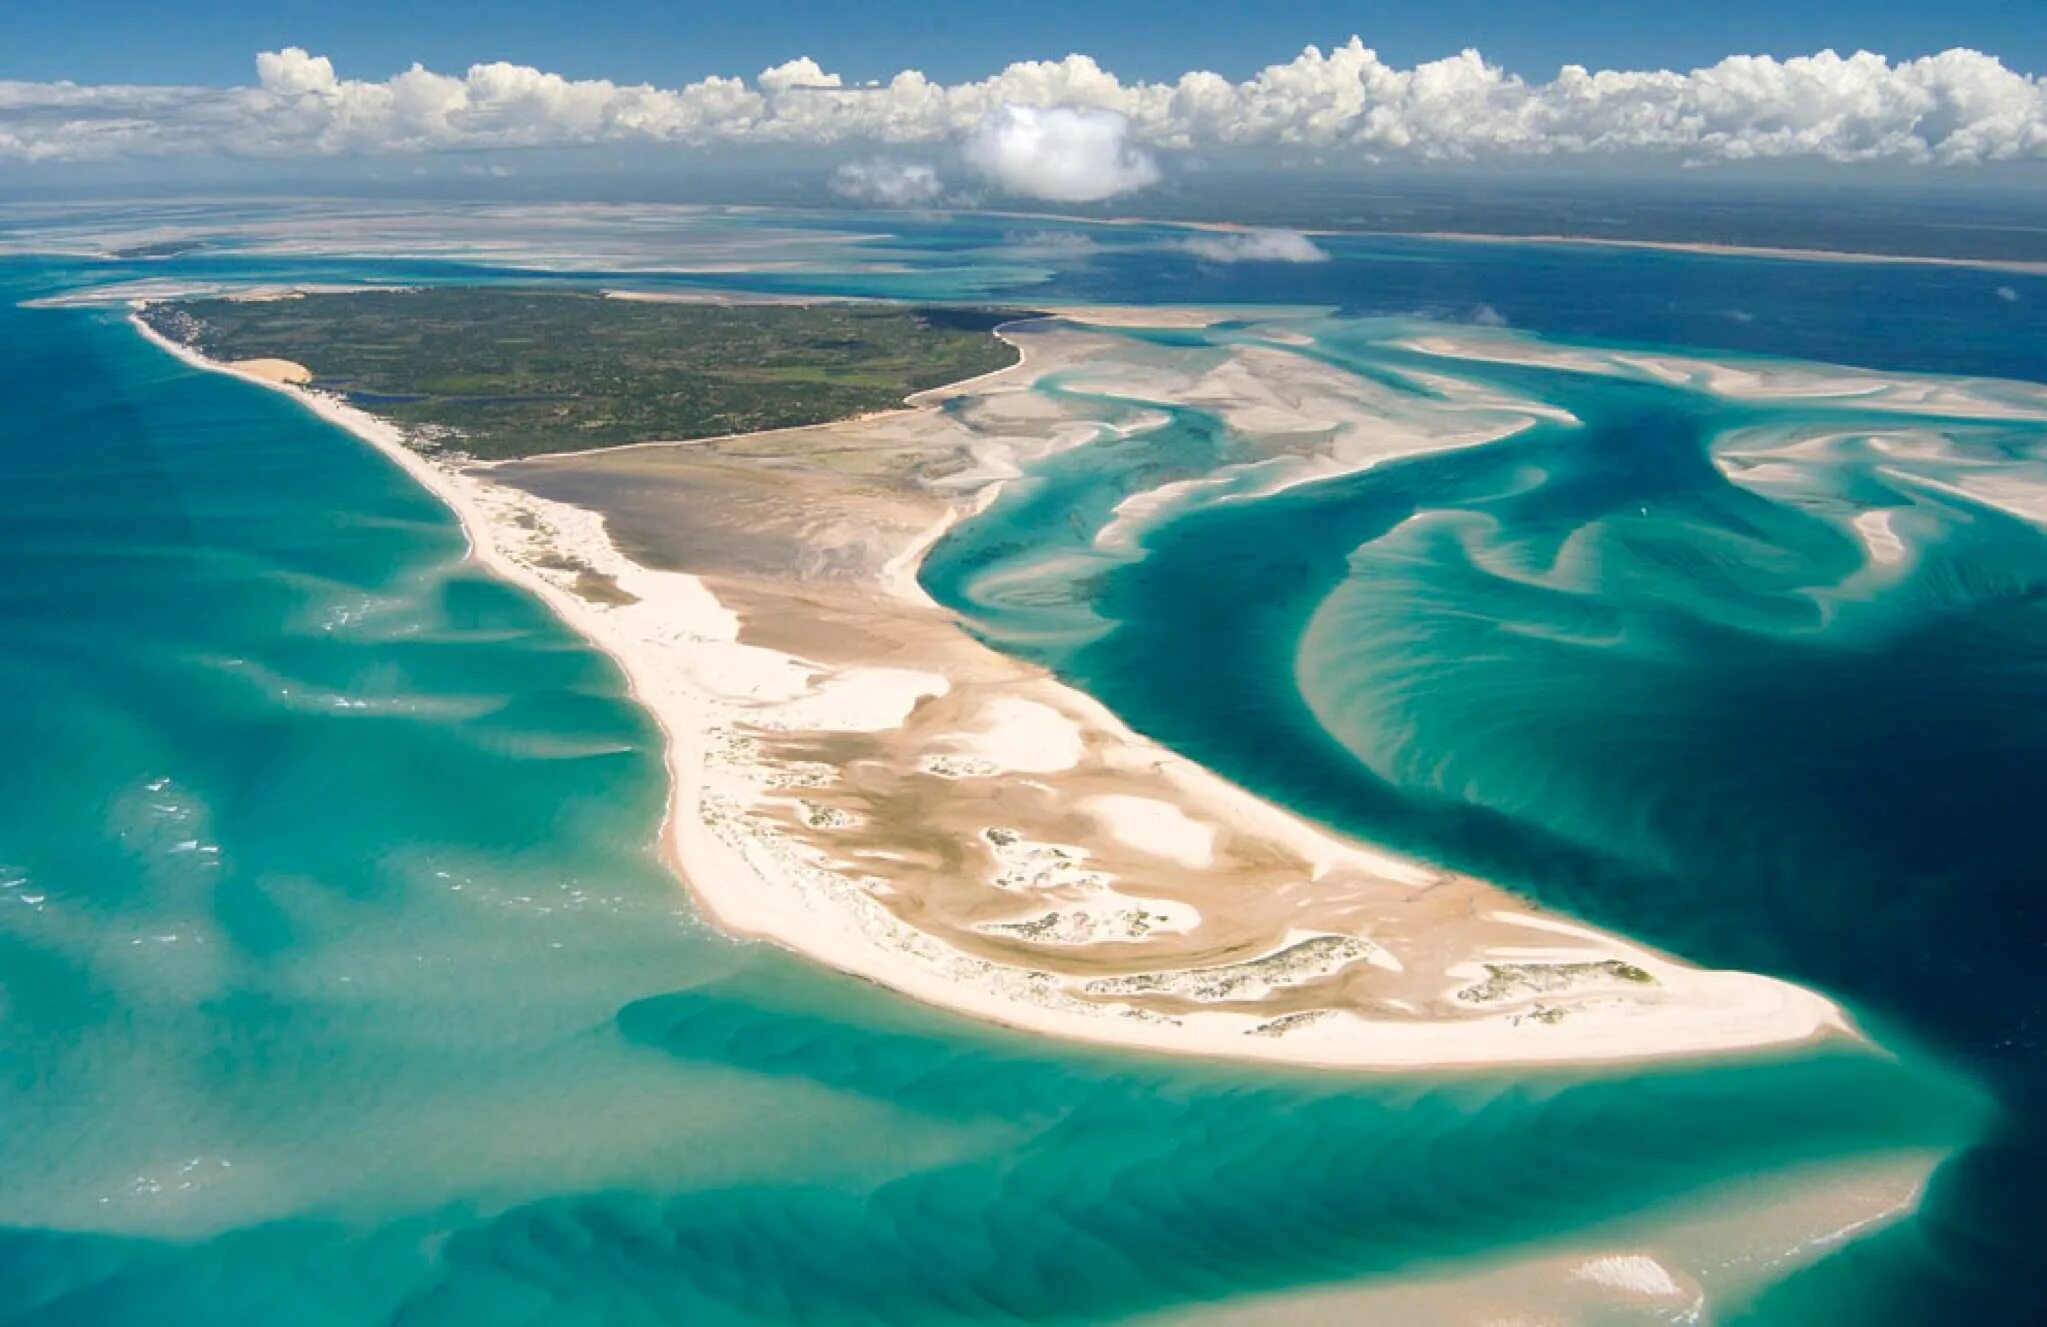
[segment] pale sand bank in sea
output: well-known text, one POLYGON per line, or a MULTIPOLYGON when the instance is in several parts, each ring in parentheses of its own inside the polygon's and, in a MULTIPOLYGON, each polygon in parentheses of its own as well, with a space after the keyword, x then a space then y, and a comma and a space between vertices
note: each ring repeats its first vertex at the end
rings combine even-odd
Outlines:
POLYGON ((1512 235, 1465 232, 1359 232, 1399 237, 1482 244, 1566 247, 1578 246, 1627 250, 1639 250, 1812 262, 1949 267, 2014 273, 2021 275, 2047 275, 2047 262, 2015 259, 1985 259, 1771 246, 1640 240, 1549 234, 1512 235))
POLYGON ((1473 331, 1422 335, 1397 343, 1401 348, 1446 359, 1526 365, 1616 377, 1628 377, 1692 388, 1736 400, 1849 405, 1906 415, 2030 422, 2047 421, 2047 385, 2014 380, 1938 376, 1755 358, 1720 360, 1670 353, 1561 346, 1514 335, 1473 331))
MULTIPOLYGON (((1247 321, 1263 317, 1312 317, 1333 312, 1333 306, 1254 306, 1136 305, 1040 303, 1033 306, 1073 323, 1108 328, 1204 328, 1227 322, 1247 321)), ((1278 332, 1275 339, 1286 339, 1291 334, 1278 332)))
POLYGON ((1398 1276, 1356 1285, 1262 1296, 1137 1322, 1152 1327, 1289 1327, 1301 1323, 1426 1323, 1436 1327, 1570 1327, 1587 1322, 1713 1322, 1771 1285, 1915 1211, 1939 1153, 1911 1152, 1869 1161, 1827 1164, 1760 1182, 1752 1177, 1630 1217, 1625 1231, 1601 1239, 1579 1235, 1532 1256, 1457 1264, 1455 1272, 1398 1276))
POLYGON ((219 298, 240 302, 260 303, 298 299, 311 294, 350 294, 407 289, 401 286, 369 286, 322 283, 297 283, 286 285, 240 285, 228 282, 202 281, 180 278, 153 278, 119 281, 109 284, 68 290, 60 294, 24 301, 22 308, 131 307, 137 304, 201 298, 219 298))
MULTIPOLYGON (((1480 881, 1386 855, 1310 824, 1137 735, 1092 699, 976 641, 917 588, 914 570, 925 549, 1033 457, 1133 425, 1027 389, 1047 372, 1121 398, 1202 403, 1240 427, 1271 432, 1276 473, 1335 473, 1446 444, 1381 388, 1266 344, 1199 358, 1048 319, 1005 329, 1023 362, 883 417, 781 433, 485 466, 420 454, 393 426, 317 391, 221 364, 142 332, 189 362, 280 389, 378 448, 455 510, 482 565, 533 593, 615 660, 664 732, 672 793, 662 846, 713 920, 934 1004, 1031 1031, 1152 1050, 1365 1068, 1598 1060, 1725 1051, 1849 1034, 1839 1010, 1816 994, 1759 975, 1699 970, 1532 907, 1480 881)), ((1478 393, 1430 405, 1463 446, 1527 425, 1512 403, 1478 393)))
POLYGON ((1810 509, 1842 524, 1866 549, 1870 569, 1881 571, 1907 563, 1912 551, 1899 523, 1913 517, 1886 508, 1851 513, 1832 496, 1841 466, 1856 463, 1904 491, 1958 499, 2047 526, 2047 456, 2038 445, 1992 434, 1976 438, 1947 426, 1947 420, 2032 426, 2047 423, 2047 386, 2027 381, 1901 373, 1758 358, 1722 361, 1671 353, 1558 346, 1506 333, 1446 332, 1408 338, 1402 347, 1443 359, 1516 364, 1670 384, 1736 400, 1836 408, 1843 412, 1839 423, 1813 422, 1791 430, 1738 429, 1712 441, 1709 457, 1730 482, 1753 489, 1811 496, 1810 509))
POLYGON ((1977 258, 1703 242, 1644 240, 1551 233, 1520 234, 1455 231, 1411 231, 1274 225, 1269 226, 1125 216, 1105 218, 1029 211, 989 211, 981 214, 1007 216, 1022 220, 1056 221, 1082 225, 1124 228, 1141 227, 1232 234, 1279 229, 1309 236, 1431 240, 1475 244, 1605 248, 1814 262, 1951 267, 2027 275, 2047 275, 2047 260, 1977 258))

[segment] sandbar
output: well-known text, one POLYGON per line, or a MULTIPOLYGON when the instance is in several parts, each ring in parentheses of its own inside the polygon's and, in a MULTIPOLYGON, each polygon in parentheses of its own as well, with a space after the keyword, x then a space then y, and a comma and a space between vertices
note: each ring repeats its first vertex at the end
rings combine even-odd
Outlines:
MULTIPOLYGON (((161 337, 136 318, 143 335, 190 363, 284 392, 384 454, 457 514, 479 564, 532 593, 617 664, 663 732, 670 793, 660 849, 712 921, 935 1005, 1023 1030, 1134 1049, 1360 1069, 1600 1061, 1727 1052, 1854 1035, 1843 1013, 1820 995, 1763 975, 1703 970, 1538 908, 1479 879, 1394 855, 1312 824, 1139 735, 1094 699, 977 640, 915 584, 915 565, 943 530, 980 509, 1033 459, 1103 434, 1088 404, 1032 390, 1048 374, 1082 375, 1091 390, 1162 403, 1195 398, 1273 436, 1273 459, 1340 471, 1445 444, 1339 371, 1265 343, 1189 371, 1168 349, 1057 318, 1004 326, 1021 361, 882 416, 772 433, 482 465, 434 447, 274 366, 219 364, 161 337)), ((1457 446, 1526 426, 1507 401, 1465 401, 1457 446)))

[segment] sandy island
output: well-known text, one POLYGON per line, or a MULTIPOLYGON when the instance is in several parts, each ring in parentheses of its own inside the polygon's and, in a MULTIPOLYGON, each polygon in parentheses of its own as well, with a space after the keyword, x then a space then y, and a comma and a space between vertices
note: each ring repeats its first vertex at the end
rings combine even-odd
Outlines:
POLYGON ((484 465, 410 444, 398 428, 309 385, 319 368, 275 361, 213 362, 135 322, 145 336, 189 363, 278 389, 375 447, 454 510, 481 565, 532 592, 619 665, 665 735, 671 798, 660 838, 665 855, 715 922, 936 1005, 1033 1032, 1150 1050, 1359 1068, 1591 1061, 1722 1052, 1852 1034, 1839 1010, 1815 993, 1763 976, 1698 969, 1532 906, 1483 881, 1389 855, 1306 822, 1136 734, 1094 700, 977 641, 917 587, 918 562, 950 524, 979 509, 1033 457, 1132 426, 1030 388, 1048 372, 1084 373, 1089 388, 1140 401, 1198 403, 1274 444, 1259 478, 1270 488, 1445 446, 1477 445, 1528 423, 1500 400, 1457 401, 1424 428, 1368 383, 1268 343, 1189 357, 1073 321, 1047 318, 1002 329, 1023 355, 1017 367, 914 397, 909 409, 816 428, 484 465))
POLYGON ((1672 240, 1637 239, 1549 232, 1425 231, 1343 227, 1290 226, 1282 222, 1253 224, 1128 215, 1107 217, 1037 211, 980 209, 978 214, 1111 228, 1153 228, 1204 233, 1241 234, 1279 230, 1312 237, 1433 240, 1454 243, 1587 247, 1814 262, 1947 267, 2034 276, 2047 275, 2047 260, 1946 256, 1905 253, 1672 240))
POLYGON ((1395 238, 1427 239, 1461 243, 1588 247, 1811 262, 1945 267, 2029 275, 2047 275, 2047 260, 1952 257, 1896 253, 1702 242, 1639 240, 1606 237, 1539 233, 1528 234, 1440 231, 1436 232, 1355 232, 1395 238))

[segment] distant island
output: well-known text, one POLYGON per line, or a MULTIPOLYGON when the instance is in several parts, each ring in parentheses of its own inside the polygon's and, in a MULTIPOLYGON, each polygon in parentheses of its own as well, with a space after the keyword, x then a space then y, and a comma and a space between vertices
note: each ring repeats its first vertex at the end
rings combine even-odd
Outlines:
POLYGON ((138 313, 155 331, 220 362, 272 361, 285 379, 303 381, 394 421, 416 442, 488 461, 657 440, 689 440, 834 422, 899 407, 909 395, 1014 365, 1018 353, 990 332, 1014 311, 841 302, 725 305, 652 298, 611 298, 599 293, 500 287, 442 287, 151 303, 138 313))

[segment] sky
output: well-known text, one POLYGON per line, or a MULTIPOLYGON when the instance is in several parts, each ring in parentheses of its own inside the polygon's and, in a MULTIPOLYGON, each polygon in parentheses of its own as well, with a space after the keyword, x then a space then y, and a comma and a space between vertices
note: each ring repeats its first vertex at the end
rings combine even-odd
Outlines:
POLYGON ((229 85, 247 80, 254 53, 294 45, 328 56, 350 76, 382 79, 417 62, 451 71, 494 59, 529 64, 571 77, 674 84, 713 74, 748 74, 804 54, 852 79, 885 78, 908 66, 947 82, 983 76, 1010 62, 1084 52, 1128 78, 1162 80, 1201 67, 1240 79, 1313 43, 1330 47, 1356 33, 1394 64, 1409 65, 1474 47, 1515 74, 1546 78, 1567 62, 1598 68, 1691 68, 1737 53, 1789 56, 1830 48, 1907 58, 1959 46, 1985 51, 2026 72, 2047 72, 2047 7, 2025 0, 1478 0, 1046 0, 1018 4, 934 3, 929 0, 598 0, 260 0, 0 0, 0 79, 229 85))
POLYGON ((1312 170, 1483 165, 1734 170, 1756 167, 2047 174, 2047 7, 2004 0, 1687 0, 1375 3, 1063 0, 1004 5, 812 0, 352 1, 0 0, 0 184, 85 167, 117 171, 136 163, 352 161, 461 156, 512 173, 522 154, 652 153, 676 165, 718 156, 824 155, 832 187, 846 200, 885 206, 963 205, 997 199, 1086 204, 1143 193, 1220 157, 1312 170))

